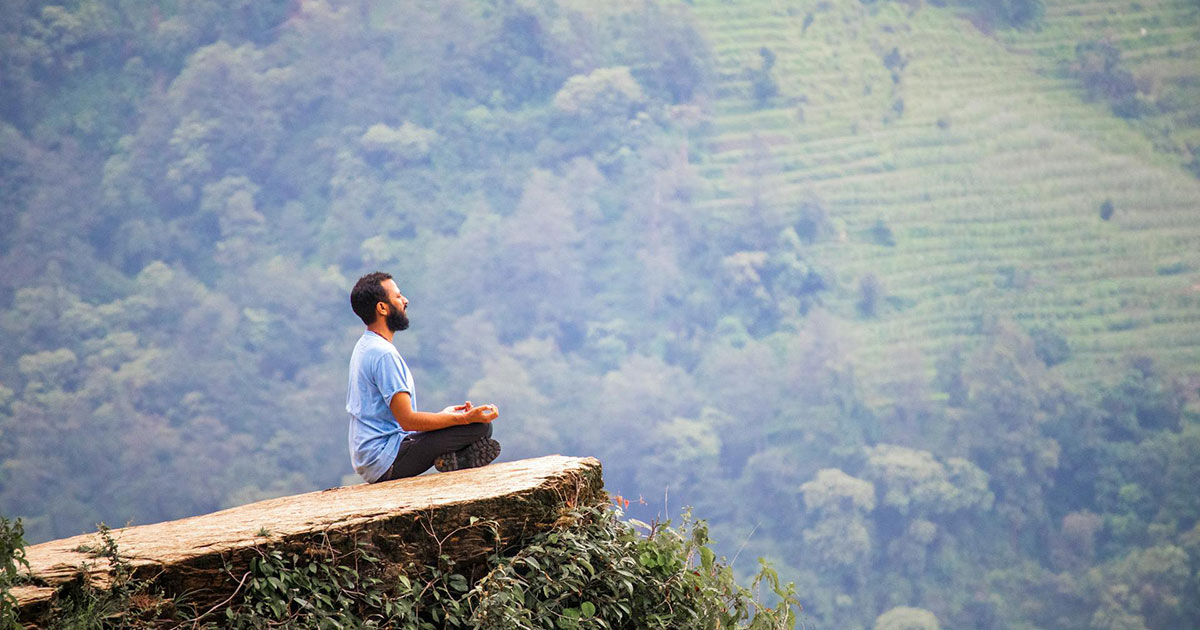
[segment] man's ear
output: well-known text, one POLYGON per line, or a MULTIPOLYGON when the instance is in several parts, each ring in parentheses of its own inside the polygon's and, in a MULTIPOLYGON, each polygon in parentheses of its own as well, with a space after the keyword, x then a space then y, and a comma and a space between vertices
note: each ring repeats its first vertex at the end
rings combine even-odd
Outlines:
POLYGON ((387 303, 381 301, 376 303, 376 313, 377 317, 381 316, 386 317, 388 313, 388 307, 387 303))

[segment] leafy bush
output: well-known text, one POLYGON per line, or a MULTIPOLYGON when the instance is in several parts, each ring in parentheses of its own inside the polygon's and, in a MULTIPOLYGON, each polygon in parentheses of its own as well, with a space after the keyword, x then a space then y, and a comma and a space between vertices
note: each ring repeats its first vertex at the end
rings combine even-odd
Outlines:
POLYGON ((730 568, 717 561, 710 548, 706 524, 685 518, 680 530, 632 521, 632 527, 615 519, 613 512, 589 508, 571 514, 571 526, 541 535, 514 557, 502 560, 494 571, 478 583, 473 593, 480 599, 474 620, 482 627, 518 627, 678 629, 691 628, 793 628, 796 618, 792 608, 799 607, 791 584, 782 587, 775 572, 764 564, 752 587, 766 586, 780 601, 774 609, 757 601, 753 592, 734 583, 730 568))
POLYGON ((888 247, 894 247, 896 242, 893 230, 890 227, 883 219, 878 219, 867 231, 867 236, 870 241, 875 244, 888 247))
POLYGON ((793 227, 798 236, 806 243, 814 243, 835 233, 835 229, 829 212, 824 201, 816 197, 810 197, 801 202, 797 212, 797 218, 793 227))
POLYGON ((1101 205, 1099 211, 1101 220, 1107 221, 1111 219, 1115 211, 1115 207, 1111 199, 1106 199, 1101 205))
POLYGON ((176 602, 163 596, 151 581, 137 579, 129 559, 122 556, 110 529, 103 522, 97 527, 101 543, 96 546, 81 545, 76 551, 89 554, 108 563, 108 579, 103 586, 94 582, 86 566, 81 568, 79 582, 70 584, 57 594, 54 613, 49 627, 62 630, 83 628, 134 627, 151 627, 154 620, 177 616, 176 602))
POLYGON ((1034 345, 1034 350, 1039 359, 1048 367, 1052 367, 1065 361, 1071 357, 1071 350, 1064 336, 1055 330, 1050 328, 1034 328, 1029 333, 1034 345))
POLYGON ((893 82, 897 84, 900 82, 902 73, 906 67, 909 60, 905 55, 901 53, 898 47, 893 47, 890 52, 883 56, 882 61, 885 67, 890 71, 893 82))
POLYGON ((0 517, 0 630, 18 629, 22 627, 17 621, 15 597, 11 593, 11 587, 19 583, 21 579, 19 571, 22 566, 28 569, 24 549, 25 545, 23 524, 19 518, 9 522, 8 518, 0 517))

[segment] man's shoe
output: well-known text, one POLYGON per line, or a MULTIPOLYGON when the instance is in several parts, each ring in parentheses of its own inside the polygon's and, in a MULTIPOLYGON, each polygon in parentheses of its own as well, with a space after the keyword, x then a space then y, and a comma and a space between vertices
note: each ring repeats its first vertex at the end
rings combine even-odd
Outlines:
POLYGON ((446 472, 463 469, 480 467, 489 464, 497 458, 501 451, 501 446, 496 440, 489 438, 482 438, 457 451, 444 454, 435 459, 434 466, 439 472, 446 472))

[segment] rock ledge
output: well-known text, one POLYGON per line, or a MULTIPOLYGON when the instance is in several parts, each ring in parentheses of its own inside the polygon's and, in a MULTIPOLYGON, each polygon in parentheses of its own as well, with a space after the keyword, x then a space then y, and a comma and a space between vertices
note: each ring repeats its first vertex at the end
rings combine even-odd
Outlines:
MULTIPOLYGON (((444 552, 461 562, 479 561, 499 546, 507 546, 551 526, 565 508, 603 500, 601 469, 599 460, 555 455, 377 484, 350 486, 268 500, 180 520, 110 530, 121 557, 127 559, 138 578, 153 579, 170 593, 187 592, 196 603, 217 599, 235 586, 227 569, 242 570, 259 550, 278 546, 300 548, 316 543, 343 547, 368 543, 390 561, 428 563, 444 552)), ((24 620, 42 615, 60 587, 81 581, 85 571, 94 584, 104 585, 110 581, 108 562, 85 550, 101 546, 101 537, 94 533, 33 545, 26 550, 32 584, 12 589, 24 620)))

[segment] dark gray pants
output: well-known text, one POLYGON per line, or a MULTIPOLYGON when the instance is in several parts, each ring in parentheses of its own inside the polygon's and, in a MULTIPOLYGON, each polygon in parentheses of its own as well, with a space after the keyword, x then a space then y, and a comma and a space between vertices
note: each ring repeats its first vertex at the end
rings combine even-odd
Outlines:
POLYGON ((397 455, 390 469, 378 482, 416 476, 430 469, 437 457, 446 453, 457 451, 478 440, 492 436, 492 427, 490 423, 472 423, 464 425, 458 425, 437 430, 412 433, 405 437, 401 444, 397 455))

